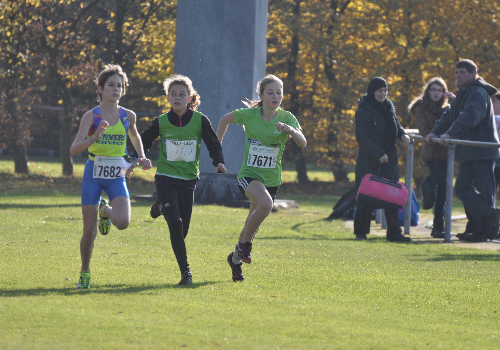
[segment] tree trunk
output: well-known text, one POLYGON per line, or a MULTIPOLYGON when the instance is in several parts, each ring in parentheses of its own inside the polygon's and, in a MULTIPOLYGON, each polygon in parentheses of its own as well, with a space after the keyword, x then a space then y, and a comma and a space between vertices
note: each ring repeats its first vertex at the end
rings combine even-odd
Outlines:
POLYGON ((15 166, 15 168, 14 172, 17 174, 29 174, 29 171, 27 161, 26 147, 23 145, 19 145, 15 144, 13 147, 13 151, 12 158, 14 162, 15 166))
POLYGON ((334 176, 334 181, 337 182, 348 182, 349 180, 347 175, 348 175, 344 168, 342 163, 340 164, 336 164, 334 163, 330 165, 330 168, 334 176))
POLYGON ((60 117, 60 158, 62 165, 62 170, 63 176, 74 176, 73 162, 72 157, 70 153, 71 142, 72 128, 72 118, 70 114, 65 112, 60 117))
MULTIPOLYGON (((297 69, 297 64, 299 49, 299 31, 300 9, 301 1, 295 1, 292 11, 294 18, 294 22, 292 29, 291 53, 287 62, 287 74, 288 72, 287 89, 291 90, 290 97, 290 106, 289 111, 295 116, 299 115, 299 91, 297 87, 296 73, 297 69)), ((302 149, 294 142, 292 142, 292 151, 291 149, 292 158, 295 163, 295 167, 299 184, 304 184, 309 182, 307 175, 307 167, 305 159, 302 153, 302 149)))

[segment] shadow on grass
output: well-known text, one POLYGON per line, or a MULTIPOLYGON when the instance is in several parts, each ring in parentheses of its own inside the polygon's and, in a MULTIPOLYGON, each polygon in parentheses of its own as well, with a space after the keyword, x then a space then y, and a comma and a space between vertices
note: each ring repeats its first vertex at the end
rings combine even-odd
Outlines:
POLYGON ((0 289, 0 297, 38 296, 48 295, 50 294, 73 295, 81 293, 90 294, 128 294, 167 289, 193 289, 213 284, 220 283, 218 282, 203 282, 199 283, 194 283, 188 286, 180 286, 177 284, 169 284, 145 286, 108 285, 106 286, 96 286, 89 289, 78 289, 74 287, 69 288, 44 288, 22 289, 16 289, 8 290, 0 289))
MULTIPOLYGON (((55 208, 62 208, 77 207, 81 207, 81 203, 73 204, 60 204, 54 203, 56 204, 0 204, 0 209, 32 209, 55 208)), ((151 203, 144 202, 134 202, 130 205, 133 207, 150 207, 151 203)))
POLYGON ((415 261, 445 262, 446 261, 464 261, 464 260, 477 262, 486 261, 491 261, 500 262, 500 256, 498 252, 486 251, 480 251, 484 253, 480 254, 469 253, 467 254, 452 254, 442 253, 437 255, 433 254, 432 256, 424 255, 413 255, 415 261))
POLYGON ((56 208, 75 207, 81 207, 81 205, 79 204, 53 204, 49 205, 37 204, 0 204, 0 209, 14 209, 12 208, 20 209, 33 209, 52 208, 56 208))

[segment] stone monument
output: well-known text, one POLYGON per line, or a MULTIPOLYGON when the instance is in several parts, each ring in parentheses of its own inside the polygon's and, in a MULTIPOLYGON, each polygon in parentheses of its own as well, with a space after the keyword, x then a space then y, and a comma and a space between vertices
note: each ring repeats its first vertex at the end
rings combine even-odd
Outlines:
MULTIPOLYGON (((198 110, 208 116, 215 131, 222 116, 236 109, 245 107, 241 101, 247 98, 257 100, 258 96, 255 90, 257 82, 265 76, 267 33, 267 22, 268 0, 181 0, 177 4, 176 43, 174 51, 175 64, 174 69, 175 73, 186 75, 193 81, 193 85, 201 97, 201 104, 198 110)), ((195 202, 200 203, 215 203, 227 205, 237 205, 247 199, 238 189, 236 178, 243 161, 245 136, 242 126, 230 124, 223 140, 223 153, 228 171, 224 174, 216 174, 206 147, 203 143, 200 158, 200 179, 195 192, 195 202)))

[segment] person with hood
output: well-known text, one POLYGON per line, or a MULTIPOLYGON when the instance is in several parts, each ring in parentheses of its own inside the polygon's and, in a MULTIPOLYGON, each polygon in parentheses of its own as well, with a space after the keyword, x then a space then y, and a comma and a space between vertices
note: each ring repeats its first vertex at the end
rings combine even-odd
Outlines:
MULTIPOLYGON (((432 130, 437 119, 449 108, 447 96, 447 86, 444 80, 439 77, 434 77, 425 84, 419 97, 415 98, 410 104, 408 108, 409 112, 414 116, 420 135, 424 137, 428 135, 432 130)), ((437 193, 434 211, 434 218, 431 236, 435 238, 444 238, 444 209, 446 198, 447 153, 447 148, 435 143, 423 143, 420 154, 430 170, 431 175, 437 185, 437 193)))
MULTIPOLYGON (((497 89, 477 75, 477 66, 473 61, 465 59, 458 62, 455 67, 455 74, 458 91, 455 98, 451 103, 451 107, 436 123, 431 133, 426 136, 427 142, 439 135, 441 145, 448 139, 457 139, 483 142, 500 143, 496 130, 492 103, 490 97, 497 93, 497 89)), ((464 205, 466 212, 476 224, 475 231, 458 236, 458 238, 473 242, 483 242, 497 237, 499 226, 500 210, 495 209, 495 186, 494 169, 495 161, 500 155, 498 148, 456 145, 455 154, 455 159, 460 165, 455 184, 455 192, 464 205)))
MULTIPOLYGON (((398 181, 399 177, 398 158, 396 146, 396 140, 400 139, 407 148, 411 140, 399 123, 393 103, 387 98, 388 92, 388 84, 383 78, 375 77, 368 84, 367 92, 358 102, 358 109, 355 115, 356 123, 355 134, 359 149, 355 171, 355 179, 356 187, 359 188, 362 178, 367 174, 377 174, 380 167, 380 176, 398 181)), ((357 240, 365 240, 370 232, 370 225, 373 207, 357 201, 354 222, 354 233, 357 240)), ((398 217, 398 209, 385 209, 385 215, 387 223, 387 241, 394 242, 409 242, 411 238, 403 236, 398 217)))

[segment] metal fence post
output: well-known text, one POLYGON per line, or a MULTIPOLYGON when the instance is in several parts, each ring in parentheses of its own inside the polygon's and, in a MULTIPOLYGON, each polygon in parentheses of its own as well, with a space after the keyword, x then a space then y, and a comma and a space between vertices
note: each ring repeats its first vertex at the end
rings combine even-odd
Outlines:
POLYGON ((412 196, 412 185, 413 163, 414 145, 414 141, 410 139, 410 143, 407 150, 407 156, 406 171, 405 184, 408 194, 405 205, 404 226, 404 234, 410 234, 411 216, 411 210, 412 202, 411 204, 412 196))
POLYGON ((454 164, 455 144, 448 144, 447 174, 446 183, 446 199, 445 212, 446 216, 445 225, 445 236, 444 241, 449 243, 451 239, 451 224, 452 208, 453 186, 454 168, 454 164))

